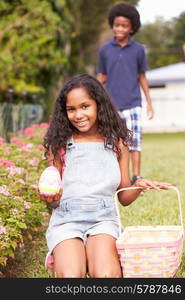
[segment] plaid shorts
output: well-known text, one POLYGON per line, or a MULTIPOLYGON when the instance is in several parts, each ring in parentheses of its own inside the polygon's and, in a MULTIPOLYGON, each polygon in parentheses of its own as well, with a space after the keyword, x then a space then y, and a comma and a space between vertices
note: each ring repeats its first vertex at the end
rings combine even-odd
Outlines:
POLYGON ((124 110, 119 110, 118 112, 121 118, 126 120, 127 128, 133 132, 133 145, 129 147, 129 150, 134 151, 141 151, 142 130, 141 125, 141 107, 133 107, 135 108, 124 110))

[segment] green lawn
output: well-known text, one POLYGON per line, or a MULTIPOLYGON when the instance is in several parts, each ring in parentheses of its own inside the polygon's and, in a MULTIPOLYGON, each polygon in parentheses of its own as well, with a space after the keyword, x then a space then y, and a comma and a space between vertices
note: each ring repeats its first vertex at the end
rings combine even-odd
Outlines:
MULTIPOLYGON (((141 175, 144 177, 162 181, 166 181, 171 183, 179 188, 183 205, 183 219, 185 216, 184 210, 185 184, 185 173, 184 169, 185 157, 185 133, 168 133, 164 134, 144 134, 143 139, 142 161, 141 168, 141 175)), ((128 207, 121 207, 122 224, 126 226, 131 225, 176 225, 180 224, 177 197, 174 191, 147 191, 128 207)), ((42 277, 49 277, 50 273, 44 269, 44 260, 47 249, 43 230, 27 247, 26 250, 19 258, 7 277, 25 277, 29 278, 42 277)), ((183 257, 181 266, 176 276, 177 277, 185 278, 185 268, 184 257, 183 257)))
MULTIPOLYGON (((141 167, 141 173, 142 177, 160 181, 164 181, 169 182, 176 186, 179 189, 183 206, 183 217, 185 217, 184 212, 185 179, 184 163, 185 161, 185 133, 175 133, 171 134, 168 133, 164 134, 145 134, 143 137, 143 143, 141 167)), ((131 205, 127 207, 122 207, 121 210, 123 218, 122 220, 125 225, 144 225, 148 224, 155 225, 159 224, 164 225, 175 225, 180 224, 179 217, 179 213, 177 197, 175 192, 171 190, 169 191, 157 191, 151 190, 146 192, 141 196, 131 205), (129 215, 132 216, 130 219, 129 215)))

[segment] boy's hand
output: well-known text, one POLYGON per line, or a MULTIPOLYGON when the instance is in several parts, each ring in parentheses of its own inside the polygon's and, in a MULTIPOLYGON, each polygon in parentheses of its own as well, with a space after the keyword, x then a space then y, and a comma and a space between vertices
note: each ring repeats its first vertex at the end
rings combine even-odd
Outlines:
POLYGON ((147 104, 147 117, 149 120, 153 118, 154 114, 154 110, 153 109, 152 104, 147 104))

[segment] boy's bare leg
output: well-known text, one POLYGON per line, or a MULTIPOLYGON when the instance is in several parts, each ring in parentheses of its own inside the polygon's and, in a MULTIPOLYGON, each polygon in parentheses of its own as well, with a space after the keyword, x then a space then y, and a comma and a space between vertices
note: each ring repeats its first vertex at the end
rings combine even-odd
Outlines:
POLYGON ((140 172, 141 156, 141 152, 139 151, 130 151, 132 164, 132 170, 133 176, 140 176, 140 172))

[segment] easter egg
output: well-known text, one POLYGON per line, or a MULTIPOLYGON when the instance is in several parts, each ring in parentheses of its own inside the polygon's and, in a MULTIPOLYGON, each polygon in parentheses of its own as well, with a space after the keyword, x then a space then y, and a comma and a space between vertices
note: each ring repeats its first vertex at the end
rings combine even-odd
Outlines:
POLYGON ((62 187, 62 183, 59 171, 55 167, 51 166, 45 169, 40 176, 38 186, 40 193, 47 195, 53 195, 59 193, 62 187))

